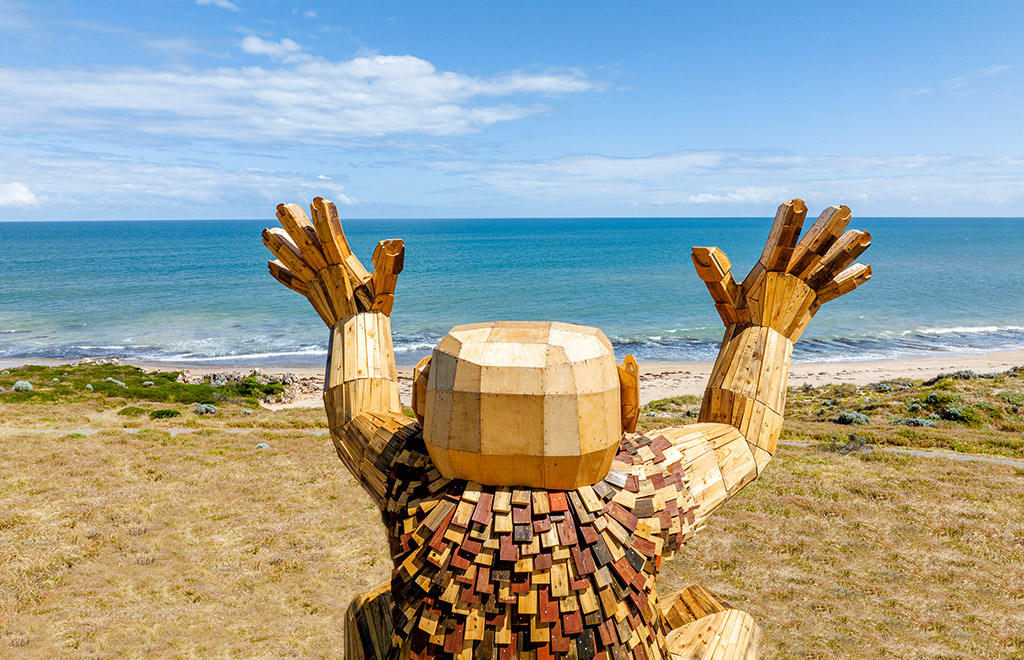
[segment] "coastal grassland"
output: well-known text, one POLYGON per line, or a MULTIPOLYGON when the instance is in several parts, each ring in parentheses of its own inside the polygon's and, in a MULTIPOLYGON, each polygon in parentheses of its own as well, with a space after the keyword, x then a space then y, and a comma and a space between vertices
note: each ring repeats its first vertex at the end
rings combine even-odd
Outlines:
MULTIPOLYGON (((149 399, 140 397, 77 390, 54 400, 0 400, 0 657, 9 658, 335 658, 341 654, 345 606, 352 597, 388 579, 390 562, 378 512, 336 459, 320 409, 264 410, 228 396, 218 398, 216 415, 195 415, 194 403, 149 399), (117 414, 127 408, 178 410, 180 417, 154 420, 144 413, 117 414), (99 431, 91 434, 52 432, 78 428, 99 431)), ((1014 434, 1000 424, 1012 424, 1024 379, 1012 372, 995 378, 945 378, 929 384, 909 380, 884 388, 825 387, 790 391, 789 439, 816 443, 814 447, 784 445, 761 478, 721 509, 664 570, 659 585, 663 593, 698 582, 753 613, 765 630, 762 658, 1020 658, 1024 647, 1024 470, 1008 466, 860 451, 845 455, 826 450, 852 433, 872 435, 872 442, 884 443, 908 429, 936 436, 919 446, 961 451, 971 433, 1014 434), (934 400, 913 413, 924 420, 953 403, 986 412, 980 424, 940 418, 933 427, 893 426, 889 420, 934 392, 962 397, 934 400), (835 424, 841 411, 868 415, 867 425, 835 424)), ((649 427, 695 422, 696 398, 680 397, 653 403, 640 418, 649 427)), ((978 442, 986 453, 1017 457, 1010 446, 978 442)), ((32 390, 44 396, 49 387, 41 376, 32 390)))
MULTIPOLYGON (((113 427, 91 435, 0 431, 0 606, 0 657, 7 658, 328 658, 341 653, 344 609, 351 597, 387 579, 389 562, 378 512, 344 470, 328 437, 299 430, 255 428, 237 435, 204 418, 192 432, 174 435, 155 428, 133 433, 113 427)), ((50 404, 41 409, 59 415, 50 404)))

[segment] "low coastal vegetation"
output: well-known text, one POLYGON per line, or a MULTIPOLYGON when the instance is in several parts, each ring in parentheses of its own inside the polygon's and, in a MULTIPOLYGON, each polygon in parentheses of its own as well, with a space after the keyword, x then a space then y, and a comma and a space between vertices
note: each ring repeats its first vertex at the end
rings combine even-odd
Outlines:
MULTIPOLYGON (((824 446, 844 445, 855 435, 865 444, 920 449, 935 449, 1024 459, 1024 368, 1015 368, 1001 373, 977 374, 971 371, 959 371, 926 380, 896 379, 860 387, 850 384, 836 384, 790 388, 787 399, 786 420, 781 439, 782 443, 820 443, 824 446)), ((647 429, 695 422, 700 406, 699 397, 676 397, 652 402, 645 407, 640 419, 640 428, 647 429)))
POLYGON ((0 374, 0 402, 63 403, 77 401, 93 395, 142 401, 210 404, 227 401, 256 405, 260 399, 279 395, 285 391, 285 385, 276 379, 263 381, 253 376, 244 377, 235 382, 211 383, 186 383, 179 380, 180 372, 147 372, 135 366, 110 364, 87 363, 78 365, 50 366, 31 365, 3 370, 0 374), (27 383, 29 388, 16 387, 20 383, 27 383))
MULTIPOLYGON (((390 562, 378 512, 336 459, 322 409, 267 410, 245 393, 218 385, 177 383, 174 377, 113 365, 11 369, 0 377, 0 639, 0 658, 94 657, 336 657, 342 653, 345 608, 352 597, 389 579, 390 562), (196 414, 199 402, 217 407, 213 414, 196 414), (18 380, 32 384, 31 391, 14 392, 18 380)), ((784 443, 764 475, 719 511, 664 569, 659 585, 664 593, 697 582, 753 614, 764 628, 762 658, 1020 658, 1024 651, 1024 468, 879 451, 884 446, 1020 458, 1024 426, 1024 372, 1012 371, 996 375, 891 381, 864 387, 841 385, 791 389, 784 443)), ((684 396, 651 403, 640 417, 643 428, 695 422, 700 399, 684 396)))

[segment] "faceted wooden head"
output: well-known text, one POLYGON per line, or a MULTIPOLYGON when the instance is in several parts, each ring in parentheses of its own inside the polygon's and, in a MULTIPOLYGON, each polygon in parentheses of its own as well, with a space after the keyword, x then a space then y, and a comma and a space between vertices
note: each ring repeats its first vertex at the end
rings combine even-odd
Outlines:
POLYGON ((621 438, 622 422, 618 372, 610 342, 599 329, 555 322, 494 322, 454 327, 434 349, 422 398, 424 438, 434 464, 445 477, 463 479, 489 485, 518 486, 565 490, 595 483, 607 474, 621 438))

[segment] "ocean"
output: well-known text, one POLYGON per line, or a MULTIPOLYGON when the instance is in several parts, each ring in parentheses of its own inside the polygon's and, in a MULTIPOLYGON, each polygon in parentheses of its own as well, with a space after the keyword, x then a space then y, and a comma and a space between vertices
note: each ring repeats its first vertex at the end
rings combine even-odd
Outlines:
MULTIPOLYGON (((0 361, 118 357, 128 360, 233 366, 320 367, 326 354, 327 331, 305 299, 275 282, 267 272, 260 230, 277 221, 175 221, 0 223, 0 361)), ((770 218, 614 219, 348 220, 343 223, 353 249, 366 265, 378 239, 404 238, 407 252, 392 319, 397 361, 406 366, 425 356, 452 325, 491 320, 556 320, 601 327, 619 354, 632 353, 641 361, 713 361, 723 331, 712 302, 692 266, 688 250, 694 245, 716 245, 727 252, 737 274, 745 274, 758 257, 770 227, 770 218)), ((795 347, 795 361, 854 361, 1024 349, 1024 219, 950 218, 855 218, 852 226, 872 232, 874 244, 860 260, 873 266, 873 280, 856 291, 823 307, 795 347)))

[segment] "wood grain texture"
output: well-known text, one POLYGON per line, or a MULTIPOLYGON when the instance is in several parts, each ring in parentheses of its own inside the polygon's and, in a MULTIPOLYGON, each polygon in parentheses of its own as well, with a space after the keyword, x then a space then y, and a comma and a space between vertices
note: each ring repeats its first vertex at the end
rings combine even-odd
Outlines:
POLYGON ((635 432, 636 426, 640 411, 639 398, 639 369, 636 359, 631 355, 626 355, 623 364, 617 367, 619 378, 621 408, 622 430, 626 432, 635 432))
MULTIPOLYGON (((511 485, 564 489, 598 481, 607 470, 622 430, 624 406, 620 391, 620 375, 608 341, 598 329, 559 323, 498 322, 455 327, 439 344, 432 356, 423 410, 427 447, 443 474, 492 485, 511 485)), ((637 415, 635 374, 630 375, 632 401, 629 414, 637 415)))

